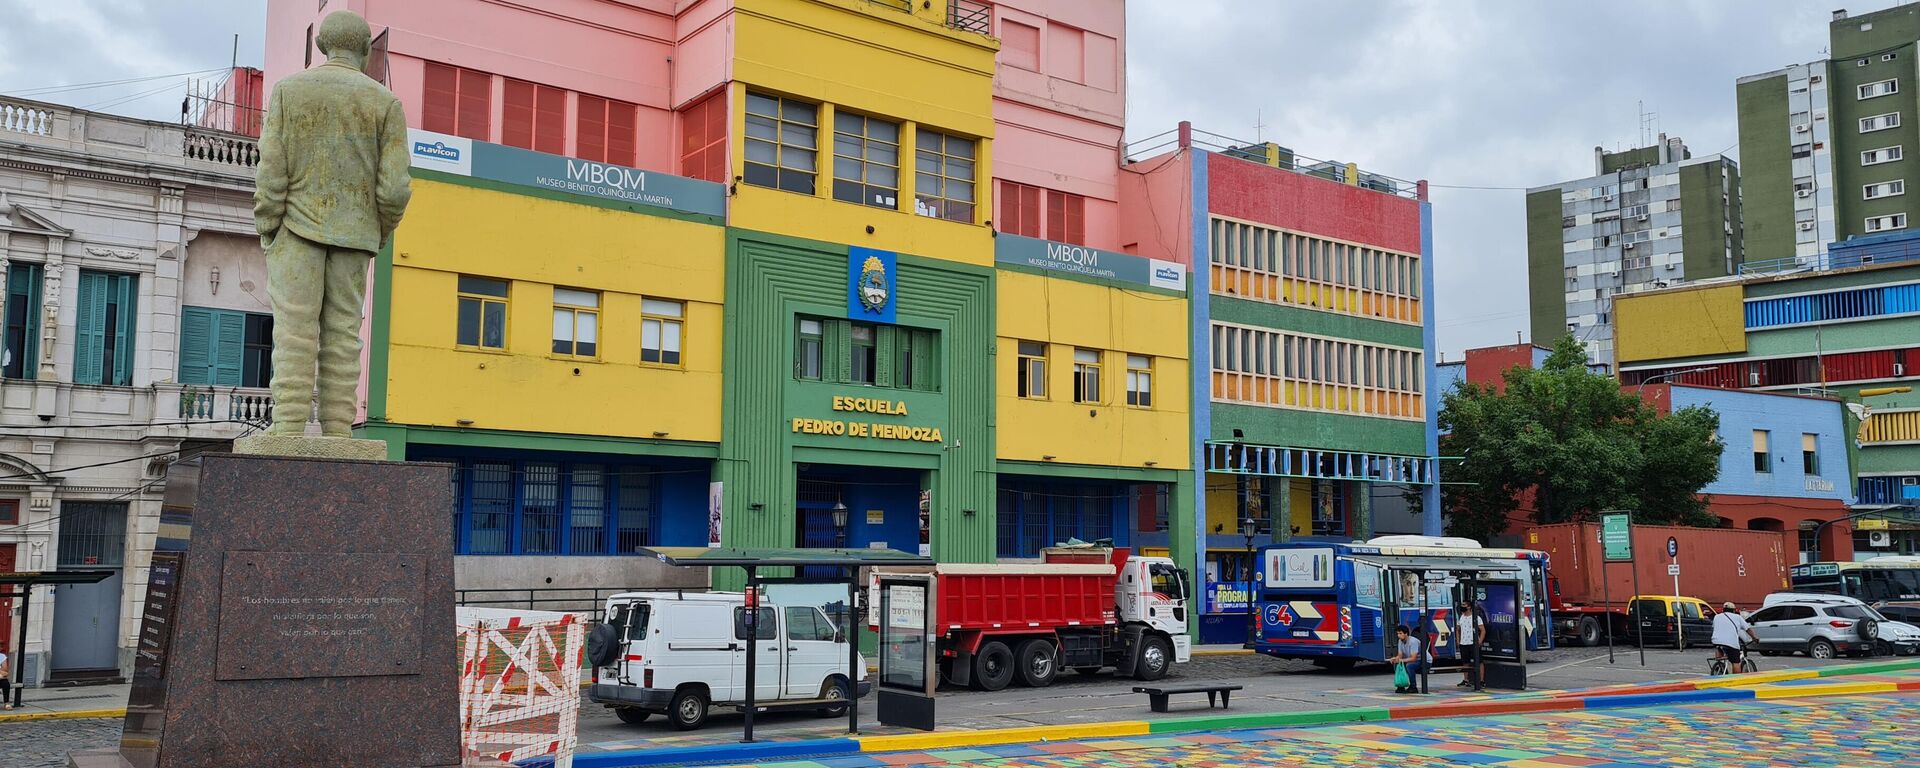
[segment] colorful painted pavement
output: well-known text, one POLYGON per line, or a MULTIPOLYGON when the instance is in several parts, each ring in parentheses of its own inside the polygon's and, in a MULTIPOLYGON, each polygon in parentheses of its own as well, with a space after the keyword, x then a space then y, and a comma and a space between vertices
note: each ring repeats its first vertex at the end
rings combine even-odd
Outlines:
POLYGON ((1502 768, 1688 766, 1740 768, 1817 765, 1836 767, 1910 765, 1920 762, 1920 745, 1900 729, 1920 705, 1920 694, 1894 693, 1821 698, 1723 702, 1628 709, 1368 723, 1312 728, 1268 729, 980 747, 926 752, 872 753, 807 761, 761 762, 756 768, 866 768, 913 765, 995 768, 1226 768, 1242 766, 1496 766, 1502 768))

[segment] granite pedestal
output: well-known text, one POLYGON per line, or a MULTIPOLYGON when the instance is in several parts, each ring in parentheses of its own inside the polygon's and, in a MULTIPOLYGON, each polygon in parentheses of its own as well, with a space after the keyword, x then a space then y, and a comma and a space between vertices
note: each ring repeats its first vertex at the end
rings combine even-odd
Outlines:
POLYGON ((434 464, 211 454, 171 466, 136 660, 135 677, 120 749, 72 755, 73 767, 422 768, 459 765, 458 658, 452 588, 449 466, 434 464))

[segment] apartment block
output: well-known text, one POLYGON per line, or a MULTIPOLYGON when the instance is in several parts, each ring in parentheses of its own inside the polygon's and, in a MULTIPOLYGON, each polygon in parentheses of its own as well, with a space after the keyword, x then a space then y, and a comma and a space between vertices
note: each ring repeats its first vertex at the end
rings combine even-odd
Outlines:
POLYGON ((1655 145, 1616 152, 1594 149, 1595 176, 1529 189, 1526 199, 1529 295, 1533 342, 1543 344, 1569 333, 1587 347, 1590 359, 1603 364, 1614 360, 1612 297, 1624 293, 1735 273, 1743 258, 1738 165, 1723 156, 1693 158, 1682 140, 1661 135, 1655 145))

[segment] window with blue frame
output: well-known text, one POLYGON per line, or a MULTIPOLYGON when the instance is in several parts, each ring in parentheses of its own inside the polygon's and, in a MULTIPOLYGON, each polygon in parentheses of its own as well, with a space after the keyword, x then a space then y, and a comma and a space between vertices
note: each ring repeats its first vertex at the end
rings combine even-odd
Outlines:
POLYGON ((654 518, 658 505, 655 471, 646 466, 577 462, 427 459, 453 462, 454 525, 459 554, 566 555, 604 555, 633 554, 637 548, 653 544, 654 518))
POLYGON ((73 381, 77 384, 127 386, 131 384, 134 359, 136 316, 137 275, 81 270, 79 274, 78 298, 76 310, 73 381))
POLYGON ((1036 558, 1042 548, 1062 543, 1071 538, 1087 541, 1112 539, 1116 545, 1126 545, 1130 527, 1123 518, 1129 507, 1130 495, 1127 484, 1024 483, 1002 483, 998 494, 997 515, 997 549, 999 557, 1036 558))

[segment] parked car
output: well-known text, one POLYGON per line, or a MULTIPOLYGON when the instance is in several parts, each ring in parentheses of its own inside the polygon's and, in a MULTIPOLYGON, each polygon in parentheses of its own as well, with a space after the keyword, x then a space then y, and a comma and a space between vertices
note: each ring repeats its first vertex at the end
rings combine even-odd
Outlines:
POLYGON ((1711 644, 1713 610, 1706 602, 1696 598, 1665 595, 1640 595, 1632 598, 1628 607, 1629 617, 1636 623, 1646 645, 1703 646, 1711 644))
POLYGON ((594 628, 587 655, 595 670, 587 698, 615 710, 623 722, 640 723, 653 713, 663 713, 676 728, 687 731, 704 725, 710 705, 743 705, 746 698, 747 644, 757 642, 754 685, 756 706, 771 708, 811 708, 825 715, 845 714, 848 694, 857 699, 870 691, 864 657, 856 659, 857 690, 850 692, 846 684, 850 653, 846 635, 822 609, 810 605, 780 606, 761 600, 750 616, 742 593, 674 593, 638 592, 613 595, 606 603, 607 622, 594 628))
POLYGON ((1870 608, 1855 601, 1841 602, 1830 599, 1779 602, 1754 614, 1750 619, 1758 639, 1758 648, 1765 656, 1804 652, 1815 659, 1831 659, 1841 654, 1858 655, 1875 651, 1880 638, 1881 617, 1870 608))
POLYGON ((1767 607, 1791 603, 1859 606, 1877 622, 1877 641, 1872 651, 1879 655, 1920 655, 1920 625, 1909 619, 1920 620, 1920 609, 1910 612, 1896 606, 1878 607, 1870 606, 1855 598, 1830 594, 1779 592, 1770 595, 1764 600, 1767 607))

